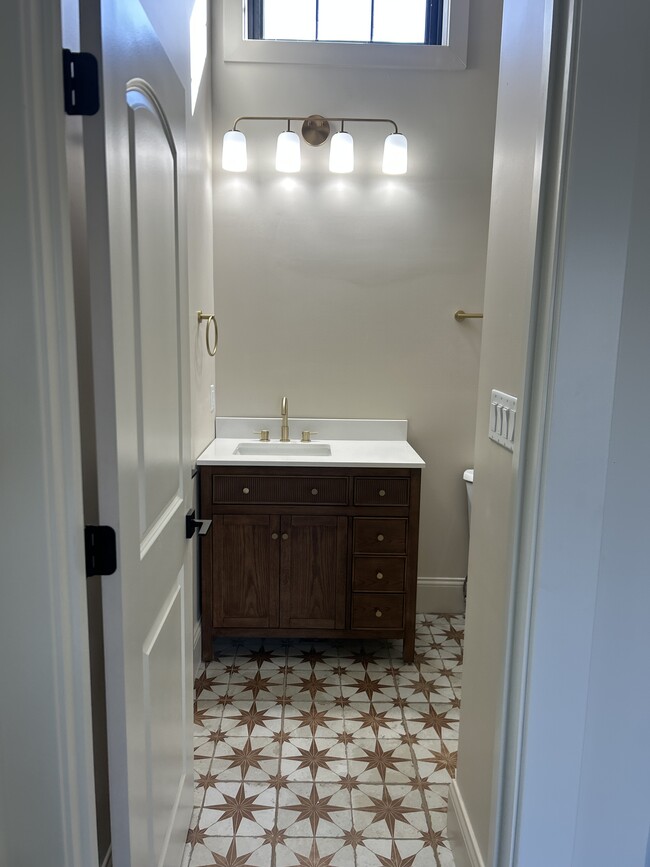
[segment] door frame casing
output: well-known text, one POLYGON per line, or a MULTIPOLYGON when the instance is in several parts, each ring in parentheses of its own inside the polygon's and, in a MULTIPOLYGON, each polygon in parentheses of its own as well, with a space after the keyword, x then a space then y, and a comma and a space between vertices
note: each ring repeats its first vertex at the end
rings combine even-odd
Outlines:
POLYGON ((2 556, 10 584, 0 615, 1 642, 12 642, 1 654, 4 713, 2 742, 7 754, 0 785, 2 824, 0 860, 4 863, 34 863, 42 859, 75 867, 93 867, 98 863, 94 783, 80 445, 71 249, 66 166, 61 51, 61 13, 59 1, 12 0, 0 39, 3 61, 12 65, 11 74, 3 75, 3 107, 15 121, 13 141, 22 143, 22 159, 4 158, 8 194, 1 243, 8 245, 3 260, 10 272, 10 290, 3 299, 4 351, 13 358, 5 401, 11 415, 30 420, 14 442, 10 436, 3 444, 20 464, 20 486, 2 490, 2 514, 7 543, 2 556), (39 737, 34 738, 25 700, 34 689, 39 690, 39 737), (41 798, 34 798, 35 780, 42 780, 41 798), (20 241, 12 241, 12 232, 20 233, 20 241), (33 834, 33 822, 38 822, 39 834, 33 834), (16 715, 23 716, 22 725, 15 724, 16 715), (32 790, 23 798, 26 785, 32 790))

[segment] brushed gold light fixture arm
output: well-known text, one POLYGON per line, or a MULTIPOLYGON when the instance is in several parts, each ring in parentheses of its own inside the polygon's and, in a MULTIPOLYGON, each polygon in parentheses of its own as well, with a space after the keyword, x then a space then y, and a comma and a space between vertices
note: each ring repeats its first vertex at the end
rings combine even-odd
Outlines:
POLYGON ((467 313, 462 310, 457 310, 454 315, 455 321, 461 322, 467 319, 483 319, 485 314, 479 313, 467 313))
POLYGON ((385 123, 393 125, 396 135, 399 131, 398 126, 394 120, 385 118, 343 117, 338 116, 332 117, 326 117, 318 115, 298 116, 282 115, 278 116, 243 116, 237 117, 233 124, 232 130, 237 131, 238 124, 245 121, 285 121, 289 123, 293 121, 303 121, 302 134, 305 141, 313 146, 318 146, 324 143, 330 135, 330 123, 338 123, 342 124, 358 122, 365 123, 385 123))

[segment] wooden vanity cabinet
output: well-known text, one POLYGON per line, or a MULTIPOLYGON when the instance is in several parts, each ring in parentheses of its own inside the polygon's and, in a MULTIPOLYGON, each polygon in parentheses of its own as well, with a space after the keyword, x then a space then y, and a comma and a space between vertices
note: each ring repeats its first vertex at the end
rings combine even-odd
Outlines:
POLYGON ((346 638, 403 638, 405 661, 413 659, 414 645, 420 482, 420 469, 244 467, 200 466, 201 517, 213 519, 212 528, 202 540, 202 648, 204 660, 212 659, 212 642, 216 636, 290 636, 346 638))

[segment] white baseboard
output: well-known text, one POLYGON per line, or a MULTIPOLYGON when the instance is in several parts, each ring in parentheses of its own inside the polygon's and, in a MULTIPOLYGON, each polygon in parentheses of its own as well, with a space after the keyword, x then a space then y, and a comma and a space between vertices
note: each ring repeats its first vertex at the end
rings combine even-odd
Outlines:
POLYGON ((196 676, 199 672, 199 669, 202 663, 201 648, 201 624, 199 620, 195 625, 194 632, 193 656, 194 672, 196 676))
POLYGON ((417 588, 417 598, 416 609, 418 613, 456 614, 463 613, 465 609, 465 603, 463 590, 465 578, 461 577, 453 577, 449 578, 441 577, 418 577, 417 588))
POLYGON ((482 856, 456 780, 453 780, 449 787, 448 814, 448 837, 454 859, 455 867, 486 867, 482 856))

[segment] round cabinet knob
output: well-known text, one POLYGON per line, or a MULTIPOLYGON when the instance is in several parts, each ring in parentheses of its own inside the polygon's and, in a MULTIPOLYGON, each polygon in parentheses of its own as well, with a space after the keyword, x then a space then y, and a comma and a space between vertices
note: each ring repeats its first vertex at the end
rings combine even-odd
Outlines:
POLYGON ((318 490, 317 488, 313 488, 311 491, 312 496, 313 495, 317 495, 318 494, 318 490))
POLYGON ((382 580, 383 578, 384 577, 382 572, 377 572, 376 576, 378 580, 382 580))
POLYGON ((377 539, 380 542, 384 541, 384 535, 382 534, 378 534, 377 539))
POLYGON ((289 538, 288 533, 283 533, 282 535, 282 539, 285 540, 287 540, 289 538))
POLYGON ((379 491, 379 495, 380 497, 384 497, 386 495, 386 491, 382 489, 380 490, 379 491))
POLYGON ((250 489, 248 487, 244 487, 243 490, 243 494, 245 494, 246 495, 250 493, 250 489))
POLYGON ((278 540, 279 536, 278 533, 272 533, 271 538, 274 540, 278 540))
POLYGON ((375 615, 377 618, 381 618, 382 616, 382 611, 379 609, 375 609, 375 615))

